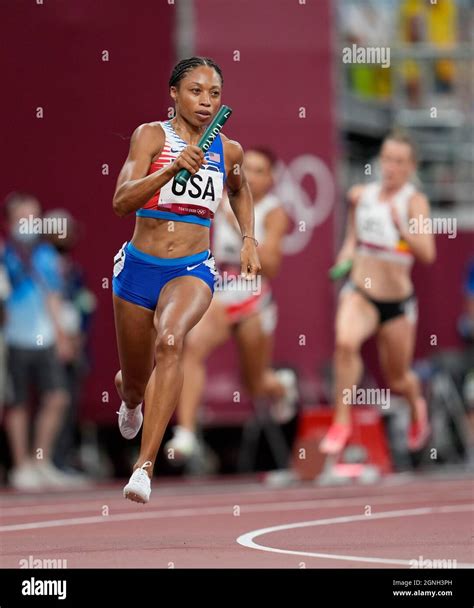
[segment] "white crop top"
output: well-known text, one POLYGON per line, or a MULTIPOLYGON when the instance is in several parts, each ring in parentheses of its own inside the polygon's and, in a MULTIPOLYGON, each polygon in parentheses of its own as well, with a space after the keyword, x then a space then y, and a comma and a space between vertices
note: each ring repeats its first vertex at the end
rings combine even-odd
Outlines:
MULTIPOLYGON (((226 217, 226 211, 230 211, 230 205, 227 198, 222 204, 214 220, 214 228, 213 251, 217 264, 233 264, 240 265, 240 253, 242 246, 242 236, 237 225, 234 228, 226 217)), ((255 228, 255 237, 260 244, 265 240, 265 219, 269 212, 276 208, 280 207, 280 203, 276 196, 272 194, 268 194, 260 201, 254 205, 255 228)))
MULTIPOLYGON (((363 190, 355 211, 355 220, 357 240, 357 252, 363 255, 370 255, 404 264, 412 264, 413 256, 408 245, 402 238, 392 218, 389 201, 379 199, 382 184, 376 182, 367 185, 363 190)), ((401 223, 408 228, 409 214, 409 202, 416 190, 412 184, 406 183, 394 196, 392 200, 398 213, 401 223)))

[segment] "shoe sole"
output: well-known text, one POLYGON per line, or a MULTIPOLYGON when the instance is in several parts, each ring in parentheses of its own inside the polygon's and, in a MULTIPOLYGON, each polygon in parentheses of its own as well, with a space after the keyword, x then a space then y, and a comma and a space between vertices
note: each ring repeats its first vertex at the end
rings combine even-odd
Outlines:
POLYGON ((124 434, 122 429, 119 423, 119 430, 122 437, 128 440, 134 439, 137 436, 141 429, 143 424, 143 417, 140 423, 140 425, 136 432, 132 435, 127 436, 127 435, 124 434))
POLYGON ((19 485, 14 485, 10 483, 10 487, 17 492, 32 493, 38 493, 49 489, 44 485, 33 487, 28 486, 24 487, 18 486, 19 485))
POLYGON ((124 434, 120 428, 119 426, 120 433, 122 437, 128 440, 134 439, 138 434, 141 428, 141 426, 135 434, 131 435, 128 436, 124 434))
POLYGON ((124 498, 128 499, 134 502, 142 504, 146 504, 149 500, 146 500, 140 495, 130 490, 124 490, 124 498))

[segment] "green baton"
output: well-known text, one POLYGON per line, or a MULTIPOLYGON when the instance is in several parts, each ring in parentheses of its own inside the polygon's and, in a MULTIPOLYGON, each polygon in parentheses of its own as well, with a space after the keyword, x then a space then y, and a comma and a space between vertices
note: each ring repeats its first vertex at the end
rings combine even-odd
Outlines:
MULTIPOLYGON (((206 153, 230 116, 232 112, 231 108, 223 104, 207 128, 198 143, 198 147, 205 153, 206 153)), ((192 174, 186 169, 182 169, 176 174, 175 178, 176 182, 183 186, 185 186, 192 174)))
POLYGON ((333 266, 329 272, 330 279, 334 281, 342 278, 350 272, 353 263, 352 260, 345 260, 333 266))

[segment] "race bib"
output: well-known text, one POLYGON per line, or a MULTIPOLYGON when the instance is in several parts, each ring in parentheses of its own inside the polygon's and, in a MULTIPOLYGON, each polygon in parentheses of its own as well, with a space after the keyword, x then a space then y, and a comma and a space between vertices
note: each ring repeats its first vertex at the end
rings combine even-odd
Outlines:
POLYGON ((202 208, 203 216, 210 210, 214 214, 222 198, 223 192, 223 175, 215 167, 208 166, 206 167, 201 167, 199 171, 190 177, 185 186, 178 183, 174 179, 169 181, 161 188, 158 203, 158 208, 162 206, 177 208, 182 207, 184 212, 187 204, 196 207, 202 208))

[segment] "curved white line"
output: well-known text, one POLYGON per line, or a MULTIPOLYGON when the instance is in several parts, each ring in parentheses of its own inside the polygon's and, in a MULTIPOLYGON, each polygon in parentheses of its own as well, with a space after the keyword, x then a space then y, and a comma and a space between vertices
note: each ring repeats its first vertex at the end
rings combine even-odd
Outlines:
MULTIPOLYGON (((275 553, 348 561, 398 565, 410 565, 410 560, 385 558, 354 556, 290 550, 274 548, 256 543, 254 539, 263 535, 281 531, 307 527, 357 522, 393 518, 407 517, 431 514, 473 511, 474 505, 449 505, 438 507, 431 507, 382 512, 369 515, 354 515, 286 524, 255 530, 242 535, 236 539, 239 544, 245 547, 275 553)), ((464 564, 458 563, 457 567, 473 568, 474 564, 464 564)))

